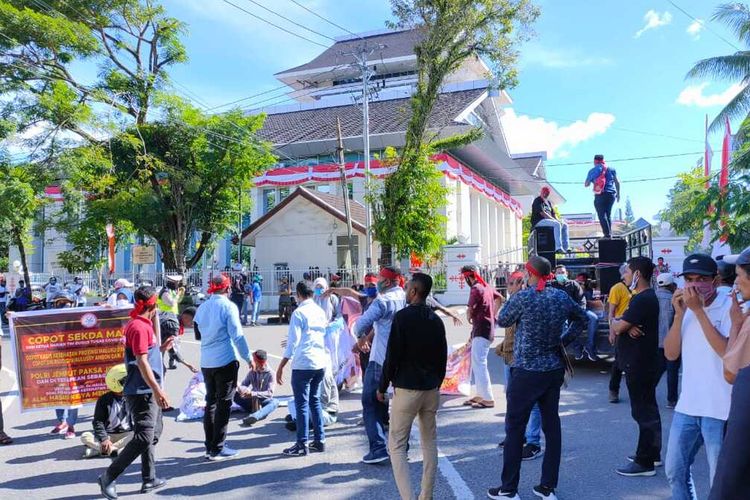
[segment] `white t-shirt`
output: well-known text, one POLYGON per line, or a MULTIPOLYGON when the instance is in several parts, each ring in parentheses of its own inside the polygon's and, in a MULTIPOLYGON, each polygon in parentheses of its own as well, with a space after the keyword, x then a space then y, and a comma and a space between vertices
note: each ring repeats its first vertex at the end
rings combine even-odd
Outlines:
MULTIPOLYGON (((722 359, 709 344, 697 318, 692 311, 687 310, 683 319, 681 332, 682 342, 682 387, 676 411, 686 415, 697 417, 708 417, 727 421, 731 400, 732 386, 725 381, 723 374, 723 364, 722 359)), ((725 337, 729 337, 731 326, 730 308, 732 300, 725 294, 718 294, 713 303, 704 310, 714 327, 725 337)))

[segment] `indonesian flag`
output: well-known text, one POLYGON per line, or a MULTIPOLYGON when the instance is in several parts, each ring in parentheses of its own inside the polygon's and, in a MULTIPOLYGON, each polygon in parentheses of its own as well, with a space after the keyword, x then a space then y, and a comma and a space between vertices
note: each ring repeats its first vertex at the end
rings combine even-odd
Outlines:
MULTIPOLYGON (((729 165, 731 161, 733 143, 732 138, 730 125, 728 117, 725 117, 725 131, 722 146, 721 168, 719 182, 720 196, 724 196, 729 182, 729 165)), ((721 255, 731 254, 731 248, 726 244, 727 236, 724 231, 724 226, 723 222, 720 226, 722 234, 719 240, 714 244, 712 254, 715 257, 721 255)))
POLYGON ((108 268, 110 275, 115 273, 115 233, 113 224, 106 224, 106 232, 108 239, 108 268))

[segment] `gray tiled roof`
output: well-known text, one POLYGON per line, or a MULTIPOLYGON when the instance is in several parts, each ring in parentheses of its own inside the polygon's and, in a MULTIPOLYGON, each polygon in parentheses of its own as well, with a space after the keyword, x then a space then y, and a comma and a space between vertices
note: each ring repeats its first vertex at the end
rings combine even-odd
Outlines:
MULTIPOLYGON (((312 194, 341 213, 345 213, 344 201, 342 197, 316 191, 312 191, 312 194)), ((350 210, 352 221, 360 224, 364 226, 366 222, 366 208, 359 202, 350 199, 350 210)))
POLYGON ((354 57, 348 54, 364 43, 369 46, 376 47, 382 44, 385 48, 375 50, 370 57, 374 60, 388 59, 414 55, 414 46, 422 38, 417 30, 405 30, 373 35, 354 39, 336 42, 308 63, 277 73, 276 76, 282 75, 286 73, 315 69, 325 68, 354 63, 354 57))
MULTIPOLYGON (((332 139, 336 137, 336 117, 341 118, 343 137, 356 137, 362 135, 362 112, 359 106, 353 105, 340 106, 268 115, 264 124, 258 135, 263 139, 277 145, 332 139)), ((410 98, 370 102, 370 131, 371 135, 404 132, 411 114, 410 98)), ((453 125, 456 117, 485 92, 484 88, 440 94, 428 123, 428 128, 433 130, 453 125)))

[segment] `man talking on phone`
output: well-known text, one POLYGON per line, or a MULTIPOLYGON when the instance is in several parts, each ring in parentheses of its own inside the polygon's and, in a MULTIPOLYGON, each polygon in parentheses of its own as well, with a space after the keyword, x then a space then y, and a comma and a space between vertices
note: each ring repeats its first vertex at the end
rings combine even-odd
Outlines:
POLYGON ((650 285, 654 269, 654 263, 648 257, 634 257, 628 261, 622 277, 624 282, 635 295, 630 301, 628 308, 620 319, 613 322, 611 327, 617 338, 617 365, 626 373, 626 382, 630 398, 632 415, 639 428, 639 436, 635 455, 628 456, 631 463, 616 469, 617 474, 628 477, 647 476, 655 476, 655 465, 661 465, 661 421, 655 393, 659 363, 658 336, 659 303, 655 292, 650 285))

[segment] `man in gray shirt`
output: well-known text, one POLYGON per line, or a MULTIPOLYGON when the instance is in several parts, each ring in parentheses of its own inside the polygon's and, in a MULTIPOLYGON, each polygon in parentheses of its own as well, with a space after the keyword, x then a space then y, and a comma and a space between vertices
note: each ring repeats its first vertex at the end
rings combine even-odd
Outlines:
POLYGON ((657 372, 659 381, 666 370, 667 374, 667 409, 674 409, 676 405, 678 397, 678 380, 680 364, 680 360, 672 361, 667 360, 664 354, 664 341, 671 327, 675 313, 672 303, 673 296, 676 286, 672 273, 660 273, 657 278, 657 286, 656 295, 659 302, 659 325, 658 323, 660 364, 657 372))

